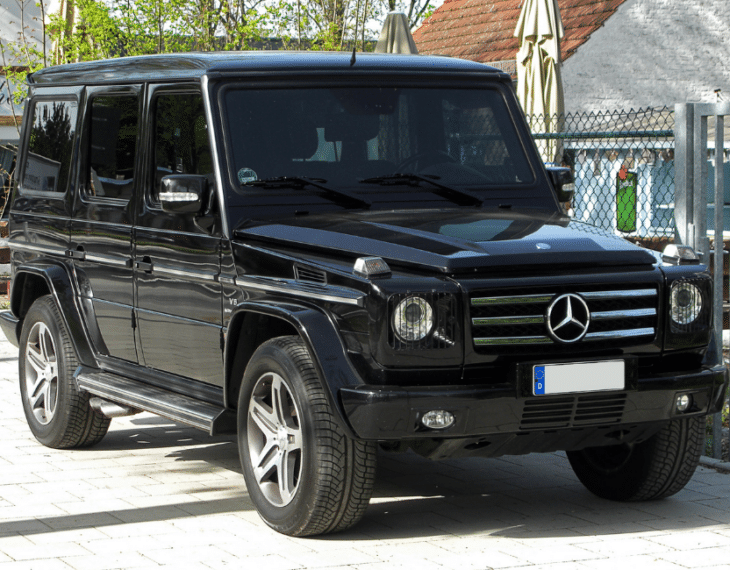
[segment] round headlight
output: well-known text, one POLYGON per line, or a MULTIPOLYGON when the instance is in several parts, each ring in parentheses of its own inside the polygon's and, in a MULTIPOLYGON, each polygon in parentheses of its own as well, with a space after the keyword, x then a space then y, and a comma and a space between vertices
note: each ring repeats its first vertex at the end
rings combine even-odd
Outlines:
POLYGON ((433 324, 433 311, 431 306, 425 299, 415 296, 411 296, 400 302, 396 307, 393 317, 393 329, 398 338, 403 341, 417 341, 423 339, 432 330, 433 324))
POLYGON ((670 306, 672 319, 676 324, 685 325, 692 323, 699 315, 702 309, 702 294, 698 287, 688 282, 682 282, 673 284, 671 293, 670 306))

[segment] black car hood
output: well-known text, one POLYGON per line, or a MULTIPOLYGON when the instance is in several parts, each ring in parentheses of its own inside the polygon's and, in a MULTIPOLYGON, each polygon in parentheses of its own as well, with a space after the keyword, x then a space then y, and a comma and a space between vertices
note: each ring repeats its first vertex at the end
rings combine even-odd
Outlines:
POLYGON ((261 241, 268 244, 307 249, 313 253, 329 252, 336 255, 381 257, 392 265, 416 266, 448 273, 459 273, 497 267, 562 266, 613 266, 650 265, 656 262, 656 257, 648 251, 631 244, 609 232, 562 216, 541 211, 491 211, 458 209, 445 211, 419 210, 305 216, 272 222, 250 221, 234 231, 234 236, 247 241, 261 241))

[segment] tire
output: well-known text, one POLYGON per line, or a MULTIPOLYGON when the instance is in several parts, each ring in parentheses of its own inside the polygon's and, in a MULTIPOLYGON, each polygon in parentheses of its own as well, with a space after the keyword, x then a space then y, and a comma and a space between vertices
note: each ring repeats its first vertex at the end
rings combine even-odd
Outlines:
POLYGON ((44 296, 34 302, 24 320, 20 340, 19 369, 20 393, 27 422, 35 438, 44 445, 53 448, 66 448, 87 447, 98 443, 108 431, 110 419, 93 411, 89 405, 89 394, 79 391, 73 375, 79 364, 67 330, 58 308, 50 296, 44 296))
POLYGON ((263 520, 276 531, 291 536, 306 536, 342 531, 356 524, 363 516, 372 493, 375 475, 376 445, 372 442, 359 442, 349 439, 336 422, 308 350, 299 336, 275 338, 261 345, 252 356, 244 374, 238 405, 238 446, 244 476, 249 495, 263 520))
POLYGON ((698 464, 704 441, 704 418, 693 417, 673 420, 645 442, 606 447, 590 448, 578 451, 566 452, 575 473, 586 488, 599 497, 619 501, 644 501, 664 498, 679 492, 690 480, 698 464))

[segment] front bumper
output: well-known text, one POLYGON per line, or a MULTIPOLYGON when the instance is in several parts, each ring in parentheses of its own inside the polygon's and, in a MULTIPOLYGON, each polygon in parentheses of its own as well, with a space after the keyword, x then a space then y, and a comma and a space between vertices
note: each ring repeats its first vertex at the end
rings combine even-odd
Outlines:
POLYGON ((518 396, 516 390, 504 390, 474 386, 401 387, 371 385, 340 389, 340 396, 346 416, 356 435, 363 440, 395 441, 426 439, 468 439, 498 441, 507 436, 517 436, 534 441, 534 445, 527 445, 524 452, 539 450, 543 444, 539 440, 547 438, 554 442, 550 448, 569 449, 599 444, 590 441, 591 432, 600 429, 605 435, 617 432, 635 433, 635 438, 641 437, 649 423, 660 426, 667 421, 678 417, 699 416, 720 411, 725 393, 727 369, 724 365, 704 367, 696 372, 677 375, 664 374, 645 379, 639 378, 635 388, 631 390, 529 397, 518 396), (455 416, 455 422, 450 428, 439 430, 429 429, 421 424, 422 415, 431 410, 447 410, 455 416), (679 394, 691 394, 694 404, 686 413, 679 413, 674 405, 679 394), (584 434, 576 440, 574 436, 579 431, 584 434))

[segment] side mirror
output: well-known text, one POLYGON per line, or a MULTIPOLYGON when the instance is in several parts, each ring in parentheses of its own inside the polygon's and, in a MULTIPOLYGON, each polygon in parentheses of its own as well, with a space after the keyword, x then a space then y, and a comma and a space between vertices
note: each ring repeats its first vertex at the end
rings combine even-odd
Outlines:
POLYGON ((167 175, 161 179, 161 186, 159 194, 159 198, 162 210, 166 212, 175 214, 194 213, 199 213, 202 209, 204 199, 208 185, 208 181, 207 177, 202 175, 176 174, 177 175, 167 175))
POLYGON ((571 201, 574 191, 574 176, 569 168, 548 166, 547 171, 554 188, 558 201, 562 203, 571 201))

